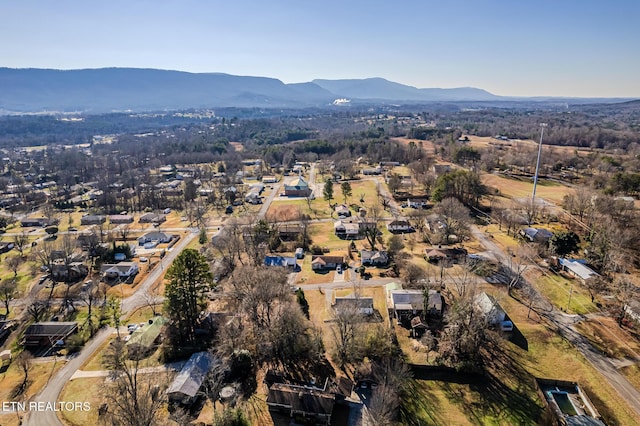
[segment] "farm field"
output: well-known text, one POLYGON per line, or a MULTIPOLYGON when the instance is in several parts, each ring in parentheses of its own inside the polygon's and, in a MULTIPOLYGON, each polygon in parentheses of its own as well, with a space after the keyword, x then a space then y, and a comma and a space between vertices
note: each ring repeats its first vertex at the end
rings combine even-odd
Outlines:
MULTIPOLYGON (((533 182, 502 176, 495 174, 482 174, 481 179, 483 184, 491 188, 496 188, 500 194, 506 197, 514 199, 530 198, 533 190, 533 182)), ((574 190, 564 185, 554 182, 540 180, 537 187, 536 196, 558 205, 562 203, 564 196, 573 192, 574 190)))

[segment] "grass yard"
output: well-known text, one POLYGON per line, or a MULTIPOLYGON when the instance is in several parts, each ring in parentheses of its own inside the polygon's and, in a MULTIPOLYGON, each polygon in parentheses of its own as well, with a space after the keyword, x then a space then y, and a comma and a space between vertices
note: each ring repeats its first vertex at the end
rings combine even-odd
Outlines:
POLYGON ((550 300, 558 309, 562 309, 569 313, 583 315, 592 312, 598 312, 597 306, 591 302, 591 297, 587 289, 582 286, 577 280, 571 280, 549 272, 544 275, 538 270, 526 274, 528 279, 533 282, 540 293, 550 300))
POLYGON ((312 269, 311 262, 312 255, 307 255, 303 261, 301 265, 301 271, 297 274, 296 279, 296 283, 301 285, 308 284, 316 284, 328 282, 333 282, 335 275, 335 271, 331 270, 322 272, 317 272, 312 269))
POLYGON ((531 315, 531 319, 527 318, 527 307, 509 297, 503 297, 500 302, 502 306, 513 321, 517 329, 524 337, 525 346, 526 350, 511 343, 505 343, 505 347, 514 363, 521 365, 533 376, 544 378, 553 378, 578 382, 588 395, 602 416, 605 424, 640 424, 640 419, 618 395, 615 391, 573 345, 569 343, 556 333, 546 321, 541 319, 535 313, 531 315))
POLYGON ((631 335, 628 331, 617 324, 616 320, 610 317, 600 316, 590 318, 577 324, 577 328, 584 336, 588 338, 591 344, 609 357, 624 360, 626 359, 634 361, 640 360, 640 343, 635 336, 631 335))
POLYGON ((86 411, 78 410, 61 412, 60 419, 67 425, 79 426, 95 424, 99 424, 98 409, 104 400, 104 388, 106 385, 106 380, 103 376, 99 378, 85 378, 72 380, 66 384, 60 396, 60 401, 83 402, 88 402, 90 405, 90 410, 86 411))
MULTIPOLYGON (((494 174, 482 174, 481 179, 483 184, 489 187, 497 188, 503 196, 516 199, 531 197, 533 186, 533 181, 514 179, 494 174)), ((565 195, 572 193, 573 189, 555 182, 551 182, 544 180, 540 180, 538 184, 536 196, 557 204, 561 204, 565 195)))

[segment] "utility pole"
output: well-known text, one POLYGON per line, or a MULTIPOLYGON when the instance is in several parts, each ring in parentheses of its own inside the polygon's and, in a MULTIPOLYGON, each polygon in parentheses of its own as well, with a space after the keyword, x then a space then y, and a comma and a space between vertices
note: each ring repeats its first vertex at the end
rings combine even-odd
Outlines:
POLYGON ((548 126, 545 122, 540 124, 541 130, 540 139, 538 152, 535 173, 534 178, 534 182, 532 196, 532 204, 535 203, 535 198, 538 179, 541 154, 542 149, 543 137, 544 128, 548 126))

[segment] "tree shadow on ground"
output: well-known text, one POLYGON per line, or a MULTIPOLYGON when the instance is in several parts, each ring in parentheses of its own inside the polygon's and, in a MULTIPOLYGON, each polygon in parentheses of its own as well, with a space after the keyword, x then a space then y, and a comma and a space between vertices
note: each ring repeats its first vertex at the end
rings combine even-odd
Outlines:
POLYGON ((403 396, 400 408, 400 420, 402 425, 413 426, 421 426, 427 424, 439 425, 440 424, 447 424, 445 415, 436 396, 432 394, 429 390, 422 386, 415 380, 411 380, 403 396))

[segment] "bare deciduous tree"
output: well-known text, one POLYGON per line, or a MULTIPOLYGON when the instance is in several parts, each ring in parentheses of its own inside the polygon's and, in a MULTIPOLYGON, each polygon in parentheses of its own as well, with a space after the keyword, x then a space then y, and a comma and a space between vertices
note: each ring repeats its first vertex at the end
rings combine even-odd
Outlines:
POLYGON ((25 231, 21 233, 14 236, 13 241, 15 249, 19 252, 20 256, 24 256, 24 251, 28 244, 28 235, 25 231))
POLYGON ((14 279, 5 279, 0 282, 0 298, 4 304, 6 309, 5 315, 8 316, 10 312, 10 301, 16 296, 17 292, 17 284, 14 277, 14 279))
POLYGON ((133 356, 133 360, 129 360, 125 342, 118 338, 109 345, 107 352, 103 358, 105 365, 110 371, 111 383, 106 392, 105 397, 108 403, 108 411, 107 415, 112 425, 123 426, 154 426, 160 424, 159 414, 164 402, 162 390, 165 384, 158 374, 141 374, 139 357, 133 356))
POLYGON ((434 210, 437 214, 441 215, 441 219, 443 223, 441 230, 440 241, 444 244, 449 244, 453 235, 457 236, 457 241, 462 241, 469 235, 469 224, 470 220, 469 211, 462 203, 455 198, 449 197, 444 199, 435 206, 434 210))

